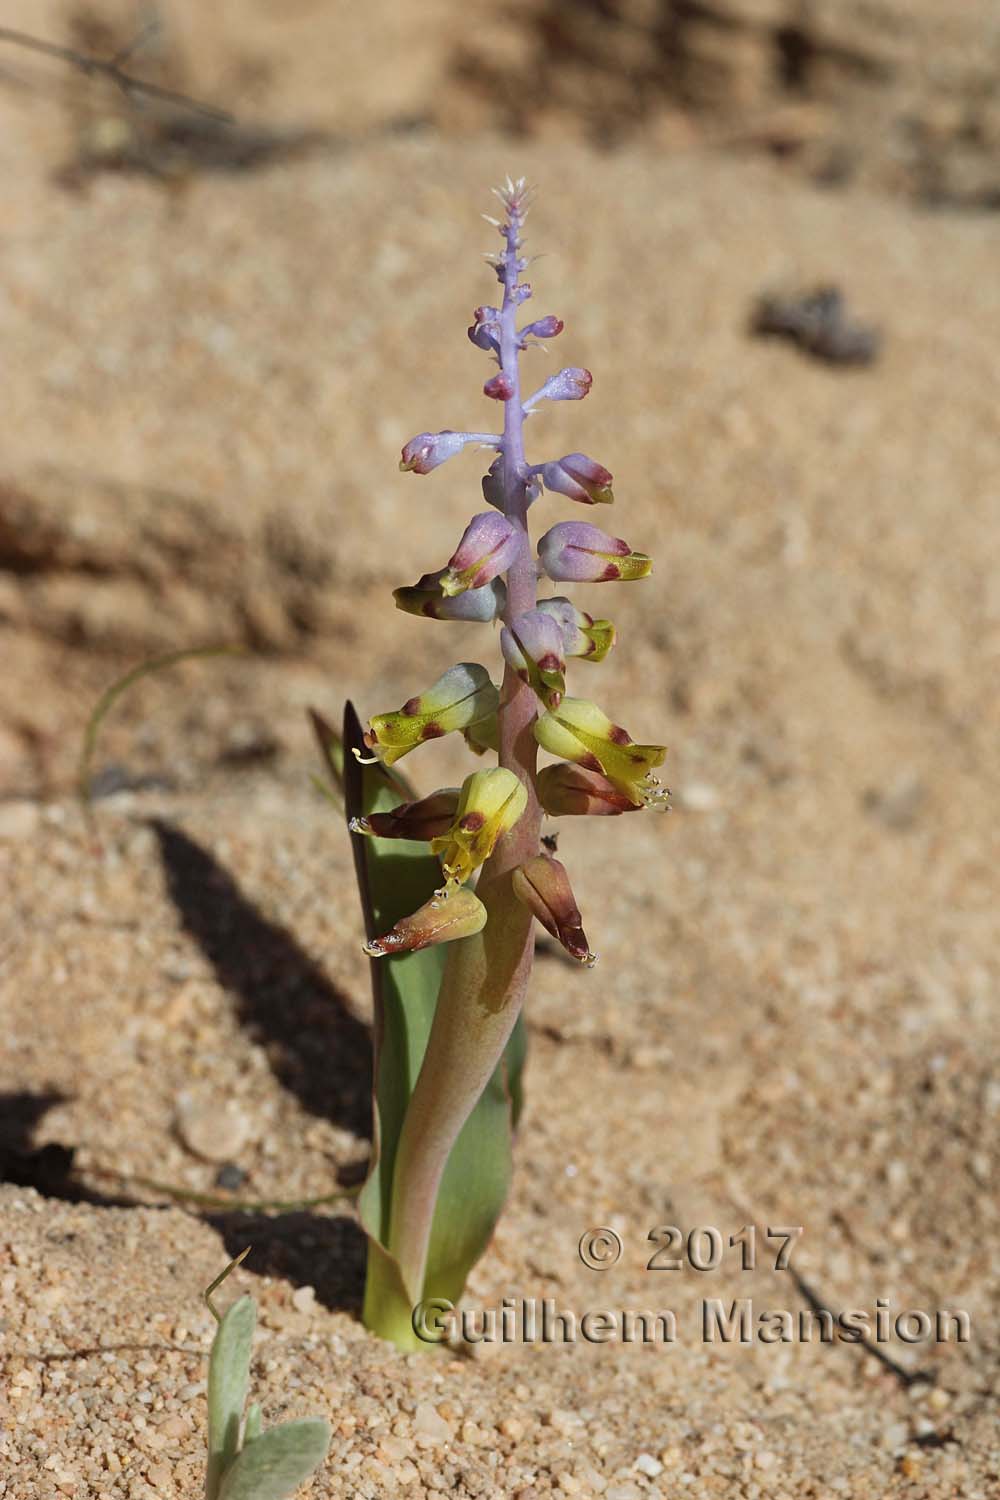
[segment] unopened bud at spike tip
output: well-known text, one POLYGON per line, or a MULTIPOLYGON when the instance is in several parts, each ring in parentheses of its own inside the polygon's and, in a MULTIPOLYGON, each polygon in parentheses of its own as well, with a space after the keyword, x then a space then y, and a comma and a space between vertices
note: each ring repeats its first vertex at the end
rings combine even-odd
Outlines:
POLYGON ((492 399, 505 402, 511 399, 514 393, 514 386, 506 374, 502 370, 484 383, 483 394, 492 399))
POLYGON ((538 541, 538 553, 546 574, 555 582, 630 581, 648 576, 652 569, 652 560, 647 554, 634 552, 623 539, 610 536, 599 528, 584 522, 563 522, 554 526, 538 541))
POLYGON ((527 411, 542 400, 564 401, 583 399, 589 393, 593 378, 589 370, 577 367, 566 367, 550 377, 524 404, 527 411))
POLYGON ((512 887, 515 895, 533 914, 545 929, 556 938, 570 955, 588 967, 593 966, 598 956, 591 951, 582 926, 582 918, 574 897, 567 872, 561 862, 547 854, 538 854, 515 869, 512 874, 512 887))
POLYGON ((553 315, 549 315, 531 323, 522 329, 519 336, 522 340, 528 336, 542 339, 549 339, 557 336, 563 331, 564 325, 563 320, 553 315))

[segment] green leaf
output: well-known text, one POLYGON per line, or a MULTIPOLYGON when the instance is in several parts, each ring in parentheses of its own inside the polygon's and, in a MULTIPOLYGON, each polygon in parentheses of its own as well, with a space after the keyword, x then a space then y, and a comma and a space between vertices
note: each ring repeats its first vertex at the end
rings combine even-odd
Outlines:
MULTIPOLYGON (((375 1079, 374 1137, 371 1170, 358 1200, 361 1220, 370 1240, 364 1323, 402 1347, 425 1348, 410 1329, 411 1306, 395 1261, 387 1252, 393 1166, 404 1114, 424 1055, 447 953, 447 944, 396 957, 373 960, 375 1079)), ((524 1050, 524 1025, 519 1021, 504 1058, 459 1136, 447 1164, 435 1212, 424 1295, 458 1300, 470 1269, 486 1248, 507 1193, 511 1170, 512 1111, 519 1106, 524 1050)), ((441 883, 441 868, 424 843, 351 835, 368 938, 378 935, 425 902, 441 883)), ((410 786, 380 764, 362 765, 351 752, 355 747, 365 756, 360 723, 350 703, 344 713, 344 792, 348 818, 388 809, 413 796, 410 786)))
POLYGON ((206 1481, 206 1500, 216 1500, 222 1476, 236 1456, 239 1443, 239 1431, 249 1384, 249 1370, 257 1309, 252 1298, 245 1294, 230 1307, 220 1321, 212 1346, 209 1364, 207 1397, 208 1401, 208 1465, 206 1481))
POLYGON ((331 1437, 329 1422, 321 1418, 306 1418, 285 1423, 265 1431, 240 1453, 223 1479, 219 1500, 286 1500, 322 1463, 328 1451, 331 1437))

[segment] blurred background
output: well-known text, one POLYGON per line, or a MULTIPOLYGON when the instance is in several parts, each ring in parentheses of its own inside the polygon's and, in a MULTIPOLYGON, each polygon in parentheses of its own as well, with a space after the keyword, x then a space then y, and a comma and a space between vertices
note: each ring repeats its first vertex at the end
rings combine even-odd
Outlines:
MULTIPOLYGON (((480 389, 489 367, 465 336, 473 308, 493 297, 490 185, 523 173, 539 190, 528 224, 535 315, 567 323, 547 362, 592 369, 592 394, 538 415, 527 433, 533 462, 582 449, 615 473, 615 510, 596 519, 656 560, 648 582, 573 590, 581 606, 617 622, 620 642, 604 667, 574 666, 569 691, 594 698, 639 741, 668 743, 669 817, 560 820, 559 841, 600 967, 580 974, 542 949, 530 1002, 528 1103, 511 1204, 471 1289, 483 1303, 528 1292, 586 1309, 597 1293, 574 1248, 586 1224, 618 1225, 630 1252, 600 1293, 623 1306, 649 1305, 642 1252, 650 1225, 806 1225, 796 1270, 830 1307, 963 1307, 977 1330, 973 1345, 891 1350, 895 1365, 847 1348, 719 1354, 692 1340, 657 1367, 624 1348, 545 1362, 446 1365, 458 1436, 445 1455, 413 1450, 425 1482, 465 1494, 675 1494, 674 1470, 706 1495, 913 1494, 986 1497, 995 1483, 1000 1083, 996 1050, 1000 603, 996 558, 1000 456, 1000 10, 994 0, 425 0, 3 1, 0 7, 0 884, 6 892, 0 1164, 47 1194, 43 1213, 21 1216, 9 1338, 37 1345, 38 1289, 60 1245, 62 1316, 80 1346, 142 1342, 163 1310, 186 1329, 193 1294, 221 1269, 223 1220, 104 1209, 122 1172, 191 1189, 291 1199, 358 1176, 368 1155, 369 982, 345 836, 309 780, 318 764, 305 710, 394 709, 460 658, 499 665, 495 634, 400 615, 389 591, 445 563, 481 497, 479 455, 466 453, 426 478, 398 472, 399 449, 414 433, 496 420, 480 389), (164 652, 236 647, 138 680, 105 719, 91 766, 94 823, 71 799, 87 715, 117 676, 164 652), (495 1431, 501 1380, 522 1438, 495 1431), (116 1224, 144 1225, 141 1273, 116 1224), (52 1181, 50 1146, 77 1175, 52 1181)), ((412 1444, 404 1410, 388 1457, 364 1424, 432 1396, 430 1367, 404 1368, 357 1325, 364 1248, 353 1221, 331 1214, 227 1224, 275 1328, 321 1329, 313 1410, 368 1392, 338 1443, 323 1494, 381 1494, 412 1444)), ((199 1460, 193 1428, 135 1497, 194 1492, 199 1460)), ((458 782, 470 761, 449 736, 406 761, 421 789, 458 782)), ((802 1288, 761 1269, 761 1304, 797 1308, 802 1288)), ((532 513, 538 530, 582 512, 550 495, 532 513)), ((102 1389, 97 1406, 124 1453, 135 1438, 102 1389)), ((710 1294, 744 1297, 752 1284, 726 1266, 710 1294)), ((673 1306, 693 1318, 699 1279, 686 1279, 673 1306)), ((163 1386, 201 1378, 200 1348, 163 1386)), ((88 1493, 118 1492, 95 1457, 88 1493)))
MULTIPOLYGON (((720 615, 771 560, 827 623, 825 540, 836 545, 840 655, 860 675, 939 701, 963 690, 938 684, 936 661, 952 646, 976 675, 958 637, 979 594, 960 585, 913 620, 914 568, 936 561, 924 592, 946 587, 939 554, 955 527, 974 526, 991 423, 996 327, 995 228, 1000 199, 1000 17, 990 0, 949 9, 903 0, 717 0, 541 0, 347 4, 328 1, 11 2, 0 17, 0 159, 6 198, 0 301, 6 416, 0 484, 1 790, 9 798, 65 788, 81 717, 105 682, 143 657, 188 646, 240 644, 254 660, 197 665, 143 686, 110 722, 105 787, 278 756, 299 739, 300 698, 390 688, 400 645, 444 659, 452 645, 393 620, 386 586, 442 562, 479 487, 471 458, 423 483, 395 474, 396 450, 415 429, 482 422, 479 366, 462 330, 491 281, 478 263, 489 184, 509 170, 537 181, 538 298, 568 320, 560 355, 596 370, 589 406, 551 417, 546 441, 588 448, 625 480, 622 528, 663 558, 659 618, 643 626, 675 713, 695 710, 723 625, 700 626, 710 584, 677 559, 700 537, 712 544, 700 567, 727 579, 720 615), (917 653, 882 620, 895 590, 917 653), (864 569, 891 574, 855 620, 864 569), (18 44, 18 31, 76 53, 59 59, 18 44), (86 59, 114 60, 121 73, 82 68, 86 59), (760 319, 760 298, 777 298, 776 317, 760 319)), ((769 692, 751 708, 775 765, 787 763, 769 692)))

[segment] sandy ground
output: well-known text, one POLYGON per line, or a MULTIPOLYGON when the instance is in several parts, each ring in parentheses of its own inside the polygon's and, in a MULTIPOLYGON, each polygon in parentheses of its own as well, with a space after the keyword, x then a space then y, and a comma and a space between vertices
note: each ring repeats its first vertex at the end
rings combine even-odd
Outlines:
MULTIPOLYGON (((177 185, 103 174, 74 194, 51 186, 59 145, 41 113, 0 147, 5 172, 30 136, 0 242, 0 330, 6 370, 0 529, 2 999, 0 1253, 0 1493, 11 1500, 183 1500, 200 1492, 209 1317, 199 1291, 246 1242, 255 1248, 231 1285, 260 1299, 254 1382, 267 1416, 329 1412, 336 1434, 313 1495, 812 1497, 993 1497, 1000 1483, 996 1419, 998 1118, 996 905, 1000 607, 989 540, 997 525, 996 351, 1000 342, 995 223, 805 187, 768 165, 687 152, 377 135, 241 177, 192 175, 177 185), (299 1200, 356 1180, 367 1154, 367 976, 344 833, 312 786, 306 703, 334 715, 349 694, 366 713, 396 705, 459 657, 498 660, 486 630, 418 624, 392 610, 388 589, 444 562, 479 492, 472 458, 422 480, 395 471, 399 445, 416 430, 485 421, 480 358, 464 337, 470 308, 488 297, 487 187, 509 169, 537 181, 535 308, 566 318, 559 358, 594 369, 592 397, 544 416, 530 436, 539 457, 583 447, 615 470, 615 528, 657 559, 650 583, 580 596, 618 621, 621 643, 606 666, 574 675, 641 739, 668 740, 672 814, 562 826, 561 844, 600 964, 582 974, 543 954, 530 1002, 530 1085, 511 1204, 468 1289, 471 1308, 547 1296, 568 1310, 672 1309, 678 1334, 669 1347, 517 1344, 402 1358, 359 1326, 364 1247, 348 1199, 308 1213, 185 1212, 137 1178, 216 1195, 221 1162, 246 1174, 235 1198, 299 1200), (813 1295, 833 1310, 965 1310, 970 1342, 727 1345, 703 1339, 704 1299, 800 1313, 813 1295), (871 369, 835 370, 745 331, 758 292, 833 280, 886 341, 871 369), (71 793, 80 733, 95 696, 122 668, 158 651, 221 643, 243 648, 139 684, 109 720, 95 763, 103 795, 88 825, 71 793), (647 1271, 650 1230, 758 1225, 758 1270, 745 1271, 728 1245, 718 1271, 647 1271), (601 1224, 621 1235, 621 1261, 602 1273, 580 1263, 580 1235, 601 1224), (803 1225, 788 1271, 775 1271, 767 1226, 803 1225)), ((463 758, 445 741, 411 762, 423 786, 455 779, 463 758)), ((571 510, 546 500, 545 525, 571 510)))

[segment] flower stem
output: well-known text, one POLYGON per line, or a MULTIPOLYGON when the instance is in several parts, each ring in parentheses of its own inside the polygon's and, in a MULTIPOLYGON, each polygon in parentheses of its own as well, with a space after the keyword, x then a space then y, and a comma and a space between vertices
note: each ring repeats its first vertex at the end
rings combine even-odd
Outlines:
MULTIPOLYGON (((502 1057, 525 996, 533 960, 533 918, 512 892, 511 871, 538 852, 541 814, 534 783, 537 748, 532 727, 537 714, 535 693, 506 667, 499 708, 499 764, 517 774, 528 791, 528 805, 515 827, 501 838, 481 874, 476 891, 489 913, 484 931, 451 945, 424 1059, 407 1110, 396 1154, 388 1244, 414 1301, 436 1289, 424 1286, 436 1200, 450 1151, 502 1057)), ((537 575, 527 530, 529 472, 525 461, 517 327, 518 309, 526 294, 521 286, 521 233, 526 209, 520 184, 506 198, 505 248, 498 268, 504 290, 500 321, 500 363, 512 392, 506 401, 502 442, 504 513, 522 532, 522 548, 508 572, 506 622, 535 606, 537 575)))

